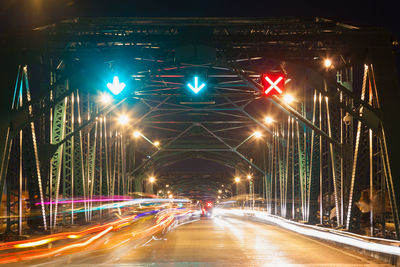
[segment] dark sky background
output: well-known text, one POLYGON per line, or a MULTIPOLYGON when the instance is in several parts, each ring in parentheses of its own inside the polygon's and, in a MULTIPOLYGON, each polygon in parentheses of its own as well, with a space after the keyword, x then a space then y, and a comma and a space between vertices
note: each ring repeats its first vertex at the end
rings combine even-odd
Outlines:
POLYGON ((399 35, 400 21, 395 1, 373 1, 369 0, 361 1, 345 1, 341 0, 335 1, 326 0, 316 1, 292 1, 266 0, 262 1, 246 0, 188 0, 184 1, 168 0, 159 1, 145 0, 59 0, 0 0, 0 8, 1 32, 8 31, 17 31, 39 25, 55 22, 61 18, 86 16, 133 16, 137 17, 160 16, 237 16, 261 17, 276 16, 318 16, 336 18, 346 22, 386 27, 399 35))

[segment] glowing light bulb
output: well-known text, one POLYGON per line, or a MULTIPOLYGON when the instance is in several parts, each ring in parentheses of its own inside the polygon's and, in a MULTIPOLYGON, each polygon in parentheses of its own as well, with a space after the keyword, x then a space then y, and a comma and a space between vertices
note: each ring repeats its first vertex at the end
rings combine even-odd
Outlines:
POLYGON ((110 95, 106 93, 103 93, 102 95, 101 93, 100 100, 103 104, 107 104, 111 103, 112 99, 110 95))
POLYGON ((286 103, 291 104, 295 100, 293 96, 289 94, 285 94, 283 97, 283 99, 286 103))
POLYGON ((327 59, 324 60, 324 65, 326 68, 330 68, 332 65, 332 61, 331 60, 327 58, 327 59))
POLYGON ((125 125, 129 123, 129 117, 123 114, 119 116, 118 119, 118 123, 122 125, 125 125))
POLYGON ((267 118, 266 116, 264 120, 266 124, 272 124, 274 121, 272 117, 267 116, 267 118))
POLYGON ((253 133, 254 137, 259 138, 263 137, 262 136, 262 133, 258 131, 256 131, 253 133))
POLYGON ((133 134, 134 137, 137 138, 141 136, 141 133, 139 131, 135 131, 133 134))

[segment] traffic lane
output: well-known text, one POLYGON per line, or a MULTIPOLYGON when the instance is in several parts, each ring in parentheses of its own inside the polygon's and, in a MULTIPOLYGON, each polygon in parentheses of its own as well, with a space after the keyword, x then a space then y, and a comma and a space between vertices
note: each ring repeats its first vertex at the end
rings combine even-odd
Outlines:
POLYGON ((154 221, 155 217, 151 214, 150 216, 142 217, 131 225, 122 228, 118 231, 110 232, 105 236, 97 240, 85 247, 76 248, 68 251, 64 254, 60 253, 53 257, 46 257, 34 260, 20 262, 2 265, 1 266, 11 266, 15 267, 34 266, 48 267, 59 266, 92 266, 99 265, 103 266, 115 261, 122 255, 126 254, 126 252, 134 247, 140 246, 156 235, 161 234, 159 230, 155 229, 154 221), (149 235, 145 234, 153 229, 149 235))
POLYGON ((154 240, 146 246, 134 249, 120 258, 117 263, 126 264, 133 264, 137 266, 153 264, 157 266, 176 264, 199 266, 221 265, 228 266, 293 266, 392 266, 371 258, 360 255, 352 251, 336 246, 324 243, 280 228, 276 226, 241 220, 233 218, 218 218, 204 219, 181 226, 170 232, 161 240, 154 240))

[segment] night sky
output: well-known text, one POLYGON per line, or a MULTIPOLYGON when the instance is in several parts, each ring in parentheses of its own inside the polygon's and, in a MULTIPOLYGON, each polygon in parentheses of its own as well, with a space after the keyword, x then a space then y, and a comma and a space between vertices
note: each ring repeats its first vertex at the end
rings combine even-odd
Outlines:
POLYGON ((128 16, 139 17, 158 16, 162 17, 169 16, 236 16, 241 17, 245 16, 254 17, 283 16, 315 16, 335 18, 346 22, 386 27, 400 35, 398 9, 394 6, 395 1, 342 1, 287 1, 219 0, 205 0, 199 1, 191 0, 181 1, 171 0, 157 1, 115 0, 111 1, 99 0, 0 0, 0 6, 1 32, 13 30, 17 31, 48 23, 53 23, 62 18, 96 16, 128 16))
MULTIPOLYGON (((166 0, 158 1, 146 0, 142 1, 130 0, 0 0, 0 49, 0 58, 4 64, 4 57, 10 57, 11 53, 7 49, 13 49, 13 45, 9 43, 10 35, 22 35, 26 31, 38 26, 54 23, 62 19, 74 17, 106 17, 111 16, 134 17, 220 17, 278 17, 285 16, 308 17, 325 17, 353 25, 383 27, 390 30, 396 39, 400 40, 400 18, 394 1, 383 0, 379 1, 366 0, 362 1, 348 0, 339 0, 333 1, 329 0, 313 1, 251 0, 166 0)), ((400 70, 400 57, 397 52, 397 62, 400 70)))

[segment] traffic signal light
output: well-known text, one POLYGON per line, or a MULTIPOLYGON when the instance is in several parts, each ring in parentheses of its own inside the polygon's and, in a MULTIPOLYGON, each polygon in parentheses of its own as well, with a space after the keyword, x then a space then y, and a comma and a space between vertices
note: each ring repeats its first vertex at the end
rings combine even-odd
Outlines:
POLYGON ((261 75, 261 81, 264 89, 263 93, 267 96, 274 95, 279 95, 283 94, 284 90, 285 80, 285 75, 282 73, 269 72, 271 73, 265 73, 261 75))

